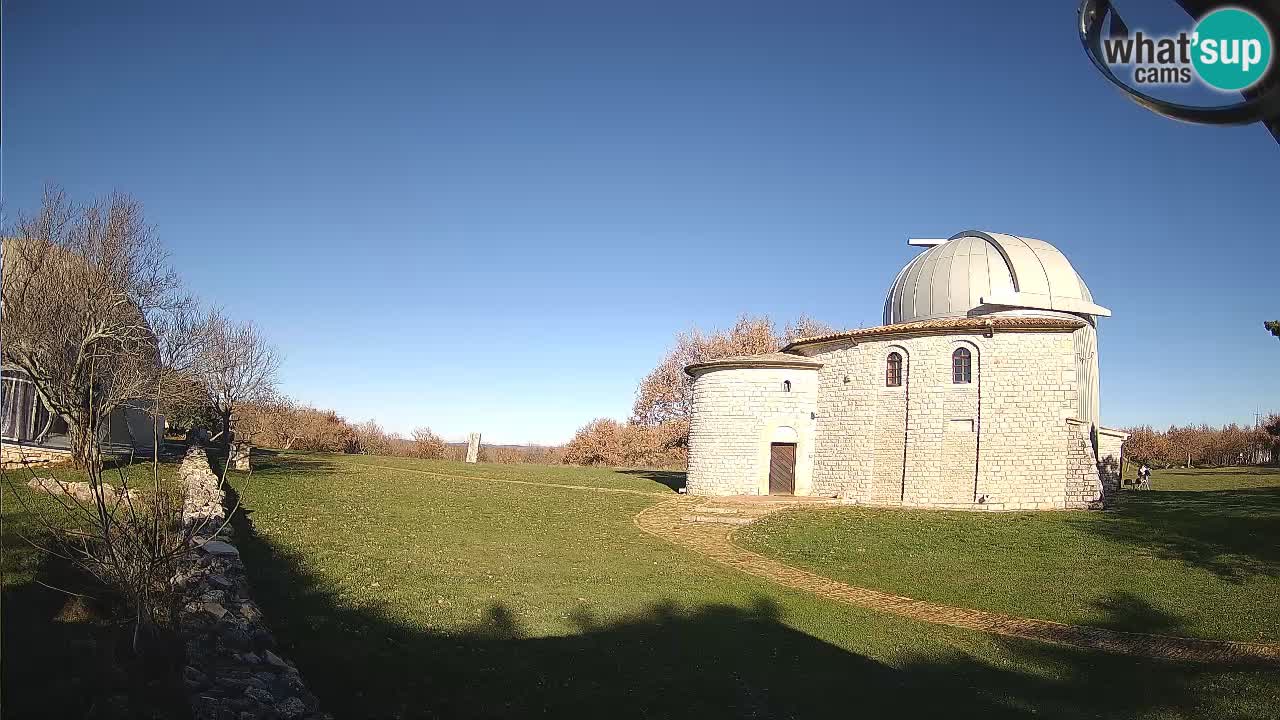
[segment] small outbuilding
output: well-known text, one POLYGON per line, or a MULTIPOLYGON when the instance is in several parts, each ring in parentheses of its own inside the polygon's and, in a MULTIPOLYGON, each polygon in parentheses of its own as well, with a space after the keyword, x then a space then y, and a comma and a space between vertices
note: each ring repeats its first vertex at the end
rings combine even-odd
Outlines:
POLYGON ((1089 289, 1062 252, 1046 241, 968 230, 945 240, 911 241, 927 248, 898 273, 886 296, 881 326, 797 340, 778 353, 720 359, 687 366, 693 381, 693 412, 690 424, 688 490, 701 495, 818 495, 859 503, 999 510, 1099 507, 1115 487, 1123 433, 1099 425, 1097 322, 1111 312, 1095 303, 1089 289))

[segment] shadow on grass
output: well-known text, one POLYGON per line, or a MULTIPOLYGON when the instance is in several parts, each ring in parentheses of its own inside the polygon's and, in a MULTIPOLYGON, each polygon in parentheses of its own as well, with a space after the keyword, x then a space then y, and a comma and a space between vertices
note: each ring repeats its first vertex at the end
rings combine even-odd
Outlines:
POLYGON ((1167 635, 1180 635, 1185 623, 1184 618, 1152 605, 1145 599, 1133 593, 1125 591, 1115 591, 1092 603, 1094 614, 1082 624, 1120 631, 1167 635))
MULTIPOLYGON (((616 718, 1025 717, 1029 712, 1052 717, 1132 717, 1150 712, 1216 717, 1219 702, 1235 702, 1232 689, 1204 693, 1206 683, 1229 688, 1262 675, 1262 670, 1237 670, 1145 662, 1020 641, 1001 641, 996 662, 955 651, 907 656, 892 664, 861 656, 789 627, 781 609, 768 597, 758 596, 749 607, 714 604, 689 606, 667 599, 628 617, 603 621, 584 610, 570 617, 578 633, 560 637, 528 637, 515 614, 499 601, 490 605, 484 618, 465 630, 444 633, 405 624, 390 611, 346 604, 327 579, 308 572, 302 559, 252 531, 252 509, 244 508, 235 520, 237 537, 259 600, 284 652, 298 663, 310 688, 321 697, 324 708, 340 718, 449 717, 453 718, 546 717, 616 718)), ((1125 598, 1115 599, 1121 612, 1135 612, 1125 598)))
POLYGON ((1208 570, 1226 581, 1241 581, 1257 575, 1273 575, 1280 572, 1280 486, 1231 490, 1136 492, 1121 493, 1115 509, 1107 513, 1106 522, 1094 522, 1086 525, 1091 531, 1143 553, 1153 553, 1162 558, 1178 560, 1188 565, 1208 570))
MULTIPOLYGON (((341 475, 343 468, 324 453, 304 453, 300 452, 288 453, 254 447, 251 451, 252 476, 269 477, 273 475, 302 473, 323 476, 341 475)), ((208 448, 206 452, 212 470, 221 477, 224 470, 227 456, 226 448, 208 448)))
MULTIPOLYGON (((181 690, 181 664, 171 656, 162 656, 154 662, 140 662, 132 652, 132 623, 122 604, 94 580, 64 560, 33 550, 14 530, 22 524, 21 512, 6 504, 3 540, 6 562, 0 630, 3 638, 3 666, 0 714, 5 718, 167 719, 189 717, 189 707, 181 690), (86 597, 79 597, 52 588, 57 588, 86 597)), ((22 535, 37 535, 30 527, 21 529, 22 535)))
POLYGON ((650 480, 666 486, 673 491, 677 492, 686 486, 686 473, 681 471, 638 469, 621 469, 616 472, 650 480))

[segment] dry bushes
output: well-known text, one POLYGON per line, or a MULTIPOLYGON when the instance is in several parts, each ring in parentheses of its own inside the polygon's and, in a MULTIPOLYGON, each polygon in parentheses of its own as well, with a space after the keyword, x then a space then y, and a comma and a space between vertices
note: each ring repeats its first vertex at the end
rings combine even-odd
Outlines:
POLYGON ((447 453, 448 445, 428 427, 414 428, 412 435, 412 446, 410 450, 412 457, 427 459, 443 459, 447 453))
MULTIPOLYGON (((461 461, 465 459, 467 445, 447 442, 428 427, 417 427, 409 438, 387 431, 374 420, 353 424, 331 410, 321 410, 281 397, 267 401, 236 406, 234 422, 238 436, 246 442, 259 447, 326 452, 336 452, 461 461)), ((564 448, 557 446, 503 446, 481 445, 479 461, 507 464, 562 464, 564 448)))
MULTIPOLYGON (((564 464, 566 450, 565 446, 543 446, 537 445, 515 446, 504 445, 496 446, 482 445, 479 459, 484 462, 491 462, 501 464, 532 464, 549 465, 564 464)), ((465 446, 452 446, 461 452, 457 459, 461 459, 465 452, 465 446)))
POLYGON ((237 408, 234 423, 242 440, 260 447, 329 452, 345 452, 349 450, 355 437, 355 428, 335 412, 298 404, 286 398, 278 398, 269 402, 246 404, 237 408))
POLYGON ((647 426, 630 423, 623 423, 607 418, 599 418, 589 423, 578 431, 564 450, 564 462, 579 465, 653 467, 670 461, 669 448, 665 447, 666 438, 662 426, 647 426))
POLYGON ((1224 427, 1198 426, 1173 426, 1163 431, 1155 431, 1149 425, 1126 429, 1130 434, 1123 447, 1123 454, 1127 460, 1145 463, 1157 468, 1182 466, 1215 467, 1234 465, 1256 465, 1274 462, 1280 458, 1280 415, 1272 414, 1261 426, 1254 428, 1242 427, 1233 423, 1224 427))

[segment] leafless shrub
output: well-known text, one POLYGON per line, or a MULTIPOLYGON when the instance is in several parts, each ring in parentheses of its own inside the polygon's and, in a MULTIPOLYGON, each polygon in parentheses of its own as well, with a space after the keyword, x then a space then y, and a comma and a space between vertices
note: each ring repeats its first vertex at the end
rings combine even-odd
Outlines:
POLYGON ((414 428, 412 435, 412 447, 411 452, 414 457, 426 459, 440 459, 444 457, 448 446, 442 439, 427 427, 414 428))
POLYGON ((133 649, 139 656, 168 650, 163 638, 172 636, 183 597, 180 572, 186 557, 194 551, 199 537, 221 532, 232 513, 184 523, 184 507, 188 504, 187 487, 162 480, 159 463, 153 457, 140 484, 130 479, 139 464, 130 462, 106 471, 99 457, 84 470, 85 483, 72 483, 37 477, 38 469, 30 467, 2 472, 11 494, 41 530, 39 536, 23 538, 39 550, 74 565, 123 598, 134 616, 133 649), (26 484, 47 500, 35 503, 15 487, 23 477, 30 478, 26 484))
POLYGON ((221 440, 228 444, 233 438, 233 427, 238 409, 250 403, 269 403, 274 399, 277 376, 280 362, 278 353, 252 322, 237 323, 230 320, 217 311, 211 311, 202 323, 202 341, 199 348, 199 360, 195 367, 196 377, 206 393, 208 404, 214 409, 221 421, 221 440))
POLYGON ((354 426, 348 452, 376 455, 389 455, 395 444, 396 437, 387 431, 373 419, 364 422, 354 426))
POLYGON ((684 448, 672 448, 664 434, 667 430, 667 426, 647 426, 630 423, 621 423, 612 419, 602 418, 593 421, 580 429, 564 448, 563 461, 570 464, 618 467, 669 467, 684 464, 684 448))

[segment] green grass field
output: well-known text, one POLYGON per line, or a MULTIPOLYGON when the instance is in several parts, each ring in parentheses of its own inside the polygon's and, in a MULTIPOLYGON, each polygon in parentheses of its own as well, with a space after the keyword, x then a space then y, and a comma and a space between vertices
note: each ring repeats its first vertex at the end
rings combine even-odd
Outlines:
POLYGON ((792 564, 853 584, 950 604, 1071 623, 1099 625, 1134 631, 1251 641, 1280 642, 1280 469, 1236 469, 1156 472, 1152 492, 1123 491, 1116 508, 1105 512, 1015 513, 996 515, 928 510, 852 508, 774 515, 737 533, 738 544, 792 564))
MULTIPOLYGON (((238 539, 260 601, 281 644, 328 710, 341 718, 440 717, 1001 717, 1128 718, 1273 717, 1280 700, 1280 678, 1273 668, 1232 668, 1171 664, 1086 652, 929 625, 837 604, 746 576, 638 531, 631 519, 636 512, 671 495, 681 476, 670 472, 483 465, 370 457, 283 453, 260 456, 253 476, 231 473, 243 505, 238 539)), ((1160 491, 1133 498, 1121 513, 1072 515, 1122 519, 1129 513, 1161 518, 1160 491)), ((843 512, 822 511, 768 522, 779 535, 843 512)), ((1104 625, 1132 623, 1130 608, 1103 608, 1097 617, 1104 625)), ((8 692, 37 698, 55 691, 32 680, 8 692)), ((10 623, 8 594, 32 591, 29 584, 6 589, 5 625, 10 623)), ((973 515, 973 519, 995 524, 1018 517, 973 515)), ((1260 481, 1259 507, 1265 511, 1268 484, 1260 481)), ((1248 516, 1255 498, 1235 498, 1248 516)), ((1028 581, 1023 596, 1042 592, 1028 581)), ((26 649, 8 644, 7 658, 26 649)), ((1109 546, 1129 547, 1119 536, 1109 546)))
MULTIPOLYGON (((635 512, 668 496, 679 479, 672 474, 591 469, 479 465, 380 458, 283 454, 262 462, 253 477, 235 479, 254 531, 243 547, 260 598, 279 637, 327 706, 341 717, 447 716, 688 717, 846 717, 855 710, 868 716, 1022 716, 1031 712, 1050 717, 1269 717, 1280 698, 1275 672, 1173 665, 1081 652, 917 623, 831 603, 747 577, 639 532, 630 521, 635 512), (654 493, 613 493, 488 481, 484 477, 654 493)), ((1102 621, 1125 624, 1127 609, 1117 609, 1102 621)))

